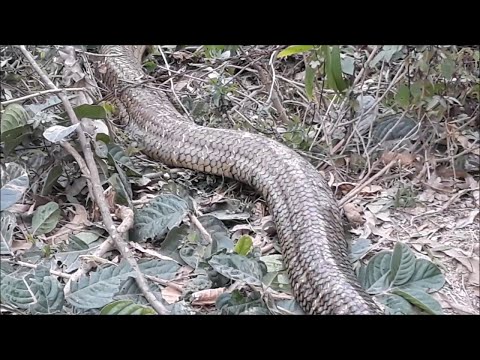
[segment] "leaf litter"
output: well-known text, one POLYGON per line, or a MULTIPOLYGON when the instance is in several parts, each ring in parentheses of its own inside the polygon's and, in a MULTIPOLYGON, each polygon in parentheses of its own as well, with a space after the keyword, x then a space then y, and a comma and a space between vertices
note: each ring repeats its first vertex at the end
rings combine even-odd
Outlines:
MULTIPOLYGON (((212 181, 211 177, 183 170, 169 173, 159 181, 141 181, 129 179, 136 197, 143 194, 166 193, 164 186, 172 183, 172 179, 186 186, 197 208, 170 202, 155 208, 153 212, 167 218, 157 230, 153 222, 144 222, 149 227, 131 247, 139 259, 157 259, 159 272, 150 276, 169 274, 169 280, 155 279, 155 293, 180 312, 194 309, 199 312, 214 313, 261 313, 265 311, 273 313, 298 313, 293 299, 279 251, 274 224, 263 202, 240 186, 231 187, 232 182, 224 179, 212 181), (201 233, 189 221, 187 213, 195 215, 215 240, 216 248, 201 241, 201 233), (202 219, 207 214, 224 225, 213 227, 202 219), (154 242, 142 240, 153 229, 154 242)), ((479 238, 475 231, 478 226, 478 181, 468 176, 463 182, 432 174, 418 186, 416 195, 400 194, 395 181, 380 179, 362 188, 353 202, 344 205, 345 214, 351 228, 349 232, 357 238, 352 245, 352 259, 360 272, 365 261, 370 261, 382 251, 392 251, 395 244, 404 243, 415 255, 415 261, 430 261, 442 269, 446 282, 439 291, 430 295, 427 290, 407 287, 388 293, 383 303, 404 313, 411 311, 412 302, 431 312, 438 312, 434 299, 440 303, 446 313, 478 313, 479 303, 478 266, 479 238), (442 209, 462 187, 470 191, 442 209), (426 210, 439 210, 425 216, 426 210)), ((75 217, 69 219, 62 213, 61 225, 47 235, 39 234, 34 239, 28 238, 29 228, 19 222, 10 249, 22 260, 39 259, 39 253, 44 255, 70 244, 71 236, 77 236, 88 245, 84 234, 94 230, 100 231, 102 238, 107 234, 97 223, 98 215, 85 204, 85 180, 76 192, 65 191, 70 195, 69 200, 81 200, 85 207, 75 204, 75 217)), ((65 84, 90 87, 90 81, 71 47, 62 49, 59 60, 67 70, 63 80, 65 84)), ((404 263, 396 257, 395 267, 389 269, 394 275, 382 273, 373 289, 384 291, 393 284, 399 288, 399 275, 405 282, 412 269, 413 258, 406 256, 409 260, 404 263)), ((416 158, 407 153, 391 151, 383 153, 379 160, 385 162, 396 160, 401 167, 395 175, 408 175, 408 167, 416 166, 416 158)), ((112 294, 103 294, 104 300, 111 299, 112 306, 103 308, 105 313, 136 312, 148 312, 143 303, 115 302, 112 294)), ((177 80, 177 88, 198 98, 207 96, 212 84, 197 83, 190 80, 177 80)), ((165 171, 161 164, 154 164, 143 156, 131 157, 134 170, 142 169, 147 172, 165 171)), ((261 114, 244 105, 240 109, 246 118, 258 119, 257 125, 270 127, 271 115, 261 114)), ((108 262, 99 265, 90 275, 99 274, 108 265, 113 272, 121 260, 114 251, 104 255, 108 262)), ((384 47, 373 62, 393 61, 399 56, 401 48, 384 47)), ((10 209, 23 216, 20 206, 31 210, 25 220, 30 225, 32 212, 39 206, 16 203, 10 209)), ((456 132, 454 136, 463 147, 475 150, 470 140, 456 132)), ((247 88, 252 85, 247 72, 236 79, 247 88)), ((122 284, 122 276, 117 276, 115 284, 108 284, 114 291, 122 284)), ((108 178, 116 169, 99 164, 108 178)), ((205 70, 200 66, 192 73, 198 78, 203 78, 205 70)), ((247 104, 252 100, 245 97, 241 102, 247 104)), ((178 57, 178 63, 184 62, 184 57, 178 57)), ((62 201, 57 201, 61 208, 65 210, 62 201)), ((180 196, 187 204, 191 200, 180 196)), ((129 147, 124 154, 131 155, 129 147)), ((69 186, 82 178, 77 177, 69 186)), ((411 280, 420 275, 413 273, 411 280)))

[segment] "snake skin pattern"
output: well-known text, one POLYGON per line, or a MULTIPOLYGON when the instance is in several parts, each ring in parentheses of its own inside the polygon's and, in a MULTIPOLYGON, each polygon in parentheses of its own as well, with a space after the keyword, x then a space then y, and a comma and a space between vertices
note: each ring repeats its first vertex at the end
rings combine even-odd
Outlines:
POLYGON ((291 149, 273 140, 263 136, 234 130, 209 128, 196 125, 176 110, 163 92, 138 83, 147 76, 140 65, 146 46, 105 46, 101 47, 100 52, 105 55, 102 66, 102 82, 113 93, 114 103, 118 109, 120 119, 134 139, 140 142, 148 156, 167 165, 186 168, 215 175, 228 177, 247 184, 263 195, 274 218, 284 261, 296 300, 307 314, 378 314, 379 310, 373 300, 361 287, 350 263, 339 208, 329 186, 310 163, 291 149))

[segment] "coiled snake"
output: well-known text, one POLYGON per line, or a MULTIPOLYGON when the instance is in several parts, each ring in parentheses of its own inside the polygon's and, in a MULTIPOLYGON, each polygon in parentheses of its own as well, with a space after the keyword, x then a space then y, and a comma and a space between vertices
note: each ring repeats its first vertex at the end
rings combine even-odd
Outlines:
POLYGON ((147 155, 170 166, 181 167, 232 178, 251 186, 263 195, 274 218, 284 260, 295 298, 306 314, 377 314, 379 310, 371 298, 361 287, 350 263, 339 209, 333 194, 324 180, 310 163, 291 149, 273 140, 263 136, 235 130, 217 129, 199 126, 191 122, 176 110, 162 91, 147 88, 138 83, 145 75, 140 64, 146 46, 114 46, 101 46, 100 53, 107 55, 103 61, 102 81, 114 95, 114 102, 119 111, 120 120, 134 137, 140 141, 147 155))

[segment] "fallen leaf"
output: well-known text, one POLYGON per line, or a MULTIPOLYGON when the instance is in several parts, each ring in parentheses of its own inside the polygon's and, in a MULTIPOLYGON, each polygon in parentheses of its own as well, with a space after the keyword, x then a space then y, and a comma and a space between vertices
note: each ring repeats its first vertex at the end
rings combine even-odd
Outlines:
POLYGON ((13 240, 12 243, 11 248, 12 252, 15 252, 21 250, 27 250, 31 248, 33 244, 31 242, 22 240, 13 240))
POLYGON ((383 187, 376 185, 370 185, 372 186, 367 186, 361 189, 360 194, 370 194, 379 192, 383 190, 383 187))
POLYGON ((174 287, 168 286, 166 287, 161 289, 162 298, 169 304, 171 304, 175 303, 179 300, 183 293, 174 287))
POLYGON ((78 204, 73 204, 75 208, 75 215, 68 225, 61 228, 52 235, 47 237, 46 241, 53 243, 51 244, 56 244, 61 243, 66 241, 71 233, 78 232, 86 227, 84 226, 88 226, 91 224, 88 220, 88 214, 86 210, 82 205, 78 204))
POLYGON ((471 263, 473 268, 473 270, 469 277, 469 281, 472 285, 476 286, 480 286, 479 278, 480 268, 479 258, 477 257, 475 257, 471 259, 471 263))
POLYGON ((383 153, 380 159, 386 166, 389 163, 394 160, 401 166, 408 166, 414 163, 415 163, 416 160, 414 155, 408 152, 406 152, 398 153, 389 151, 383 153))
POLYGON ((456 221, 456 225, 455 228, 458 229, 465 227, 470 224, 473 223, 474 220, 480 212, 480 210, 479 209, 475 209, 471 211, 468 216, 460 219, 456 221))
MULTIPOLYGON (((474 263, 474 258, 468 257, 462 250, 456 249, 449 249, 447 250, 442 250, 444 253, 453 258, 459 262, 464 266, 471 272, 475 272, 474 263)), ((476 269, 478 272, 478 258, 477 261, 477 269, 476 269)))
POLYGON ((225 292, 225 288, 218 288, 214 289, 209 289, 198 291, 192 294, 193 302, 192 300, 192 305, 210 305, 215 304, 215 303, 217 299, 221 294, 225 292))
POLYGON ((376 218, 383 221, 384 222, 392 222, 392 218, 391 220, 390 215, 391 215, 389 210, 387 210, 375 214, 376 218))
POLYGON ((8 211, 14 213, 19 213, 23 214, 27 213, 30 207, 30 205, 26 204, 14 204, 8 208, 8 211))
POLYGON ((344 204, 344 208, 345 214, 349 222, 356 224, 360 224, 364 223, 364 220, 361 214, 362 213, 362 209, 359 205, 351 203, 344 204))

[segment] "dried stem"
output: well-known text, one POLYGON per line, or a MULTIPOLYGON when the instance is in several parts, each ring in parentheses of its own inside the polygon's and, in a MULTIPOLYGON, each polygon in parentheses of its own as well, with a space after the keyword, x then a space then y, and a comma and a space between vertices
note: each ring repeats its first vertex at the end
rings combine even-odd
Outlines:
MULTIPOLYGON (((76 129, 85 159, 85 161, 90 172, 90 179, 92 186, 93 196, 99 208, 104 223, 116 247, 123 257, 135 271, 136 282, 144 295, 155 310, 160 314, 167 314, 168 310, 157 300, 155 296, 150 290, 148 284, 140 270, 128 246, 117 231, 109 210, 108 203, 105 198, 103 190, 93 155, 90 145, 87 141, 82 124, 76 129)), ((41 69, 25 46, 21 45, 19 48, 35 70, 48 87, 52 89, 58 89, 56 86, 41 69)), ((62 102, 69 117, 74 125, 80 123, 72 107, 65 94, 59 91, 58 95, 62 102)))

